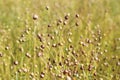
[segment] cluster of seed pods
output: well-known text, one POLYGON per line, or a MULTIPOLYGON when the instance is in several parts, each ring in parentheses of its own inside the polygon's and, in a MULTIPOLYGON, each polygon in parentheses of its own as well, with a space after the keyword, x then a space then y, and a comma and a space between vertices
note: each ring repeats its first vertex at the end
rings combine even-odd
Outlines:
MULTIPOLYGON (((33 14, 31 17, 32 23, 33 21, 33 26, 31 27, 30 28, 30 24, 24 24, 29 26, 25 28, 18 38, 16 40, 15 47, 14 51, 12 48, 12 52, 7 55, 6 54, 12 47, 8 45, 6 46, 5 47, 3 52, 0 52, 0 61, 1 59, 0 65, 7 66, 9 65, 11 73, 13 73, 11 76, 17 75, 21 80, 23 78, 21 77, 30 76, 25 78, 27 79, 36 80, 50 80, 48 79, 55 80, 90 80, 88 79, 95 80, 101 80, 118 79, 118 78, 120 74, 120 68, 119 70, 120 64, 120 57, 116 55, 112 55, 108 57, 106 56, 109 55, 110 51, 107 46, 110 45, 109 42, 105 41, 105 36, 106 38, 108 34, 102 31, 101 26, 98 24, 94 26, 95 27, 90 26, 89 22, 85 22, 81 15, 78 13, 70 14, 72 13, 65 13, 65 15, 60 18, 56 18, 56 21, 49 24, 47 24, 43 26, 46 31, 41 31, 36 23, 39 23, 40 18, 38 14, 33 14), (7 64, 3 59, 10 56, 9 60, 12 60, 8 63, 7 64), (110 73, 111 72, 113 74, 108 74, 108 72, 110 73)), ((120 49, 119 48, 119 44, 117 47, 117 42, 120 43, 120 38, 118 38, 114 40, 114 50, 120 49)), ((45 9, 49 12, 50 7, 46 5, 45 9)))

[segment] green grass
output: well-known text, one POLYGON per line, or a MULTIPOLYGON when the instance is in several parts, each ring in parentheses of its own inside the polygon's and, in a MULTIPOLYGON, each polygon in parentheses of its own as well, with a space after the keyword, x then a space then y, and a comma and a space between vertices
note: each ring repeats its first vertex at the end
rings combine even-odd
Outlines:
POLYGON ((4 1, 6 0, 0 0, 0 80, 119 80, 120 78, 120 5, 120 1, 118 0, 60 0, 10 0, 4 1), (34 14, 38 16, 38 19, 34 20, 33 18, 34 14))

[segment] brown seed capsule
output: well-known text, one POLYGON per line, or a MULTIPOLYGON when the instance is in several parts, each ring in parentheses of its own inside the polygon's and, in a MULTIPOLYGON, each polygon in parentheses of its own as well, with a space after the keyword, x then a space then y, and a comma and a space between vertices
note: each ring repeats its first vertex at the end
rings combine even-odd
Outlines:
POLYGON ((48 37, 51 37, 51 34, 47 34, 48 37))
POLYGON ((103 80, 103 78, 98 79, 101 80, 103 80))
POLYGON ((34 77, 34 73, 32 71, 30 74, 31 77, 34 77))
POLYGON ((40 52, 36 55, 39 57, 43 56, 43 54, 44 53, 40 52))
POLYGON ((120 41, 120 38, 117 38, 118 41, 120 41))
POLYGON ((49 27, 51 27, 50 23, 48 26, 49 27))
POLYGON ((70 45, 69 48, 73 49, 74 48, 73 45, 70 45))
POLYGON ((66 57, 62 56, 60 57, 63 59, 66 57))
POLYGON ((59 46, 63 46, 63 43, 58 43, 59 46))
POLYGON ((47 44, 49 47, 51 43, 49 42, 47 42, 47 44))
POLYGON ((120 66, 120 62, 116 62, 118 63, 115 65, 120 66))
POLYGON ((38 19, 38 15, 36 14, 33 15, 33 20, 37 20, 38 19))
POLYGON ((26 53, 26 56, 29 58, 31 58, 31 55, 28 53, 26 53))
POLYGON ((54 65, 56 62, 55 60, 52 61, 54 65))
POLYGON ((65 19, 66 20, 68 20, 68 16, 66 14, 65 19))
POLYGON ((24 33, 29 34, 29 31, 27 30, 24 31, 26 32, 24 33))
POLYGON ((40 77, 43 78, 44 78, 45 74, 46 73, 41 72, 40 77))
POLYGON ((68 23, 65 21, 64 20, 63 25, 66 25, 68 23))
POLYGON ((72 79, 69 75, 68 77, 67 75, 66 80, 72 80, 72 79))
POLYGON ((79 23, 77 22, 74 24, 77 26, 79 26, 79 23))
POLYGON ((18 61, 16 61, 15 60, 14 65, 18 65, 18 61))
POLYGON ((63 20, 61 19, 60 18, 57 22, 57 26, 61 24, 62 22, 63 24, 63 20))
POLYGON ((72 74, 72 73, 69 69, 68 75, 71 76, 72 74))
POLYGON ((58 22, 61 23, 64 21, 61 19, 59 19, 58 22))
POLYGON ((95 61, 99 61, 99 59, 97 56, 95 57, 94 58, 95 61))
POLYGON ((56 23, 58 27, 60 24, 59 22, 56 23))
POLYGON ((49 65, 49 70, 52 70, 53 68, 53 66, 51 65, 49 65))
POLYGON ((84 66, 82 64, 80 68, 82 70, 84 70, 84 66))
POLYGON ((103 51, 106 53, 109 51, 105 50, 103 51))
POLYGON ((91 71, 93 67, 94 66, 90 65, 89 64, 88 71, 91 71))
POLYGON ((71 36, 72 34, 72 32, 69 32, 68 35, 71 36))
POLYGON ((85 51, 83 50, 80 52, 84 55, 85 55, 85 51))
POLYGON ((6 45, 5 50, 8 50, 10 48, 7 46, 6 45))
POLYGON ((62 64, 69 66, 69 64, 68 60, 64 60, 64 63, 62 64))
POLYGON ((31 28, 29 26, 28 31, 31 31, 31 28))
POLYGON ((68 37, 68 42, 71 43, 73 41, 69 38, 68 37))
POLYGON ((0 57, 3 57, 3 53, 0 52, 0 57))
POLYGON ((96 76, 97 76, 97 73, 95 71, 93 75, 96 76))
POLYGON ((76 14, 75 17, 78 18, 79 18, 79 14, 76 14))
POLYGON ((41 35, 42 34, 37 34, 37 36, 41 43, 42 41, 43 43, 43 39, 41 35))
POLYGON ((22 69, 24 73, 28 72, 29 71, 25 68, 22 69))
POLYGON ((91 40, 87 38, 86 41, 87 43, 91 43, 92 41, 91 40))
POLYGON ((24 33, 23 35, 22 33, 21 37, 25 37, 24 33))
POLYGON ((78 61, 76 60, 75 59, 74 65, 78 65, 78 61))
POLYGON ((54 36, 51 36, 51 39, 54 40, 55 39, 54 36))
POLYGON ((37 80, 34 78, 32 78, 32 80, 37 80))
POLYGON ((52 47, 57 47, 57 44, 52 44, 52 47))
POLYGON ((113 68, 112 70, 114 73, 115 69, 115 68, 113 68))
POLYGON ((67 19, 68 21, 68 19, 70 15, 69 13, 64 17, 66 21, 67 19))
POLYGON ((46 47, 43 45, 39 46, 43 49, 46 47))
POLYGON ((104 66, 108 67, 109 64, 106 62, 105 61, 104 66))
POLYGON ((62 64, 63 63, 59 62, 59 65, 62 66, 62 64))
POLYGON ((60 26, 59 29, 62 30, 63 28, 64 27, 60 26))
POLYGON ((62 75, 60 74, 58 74, 57 77, 62 78, 62 75))
POLYGON ((23 70, 19 69, 18 72, 21 73, 22 71, 23 70))
POLYGON ((45 10, 49 10, 49 6, 44 7, 47 9, 45 10))
POLYGON ((68 70, 64 70, 63 73, 64 75, 68 74, 68 70))

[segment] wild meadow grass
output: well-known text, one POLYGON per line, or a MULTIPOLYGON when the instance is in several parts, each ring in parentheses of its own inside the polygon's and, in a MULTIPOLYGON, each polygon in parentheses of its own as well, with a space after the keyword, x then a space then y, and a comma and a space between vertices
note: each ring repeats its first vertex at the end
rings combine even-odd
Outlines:
POLYGON ((0 80, 120 80, 120 0, 0 0, 0 80))

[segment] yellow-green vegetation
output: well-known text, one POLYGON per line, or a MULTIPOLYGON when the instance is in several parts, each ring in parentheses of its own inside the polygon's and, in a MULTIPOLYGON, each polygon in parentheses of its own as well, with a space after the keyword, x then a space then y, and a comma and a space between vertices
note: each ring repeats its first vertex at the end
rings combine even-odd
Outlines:
POLYGON ((120 0, 0 0, 0 80, 120 80, 120 0))

